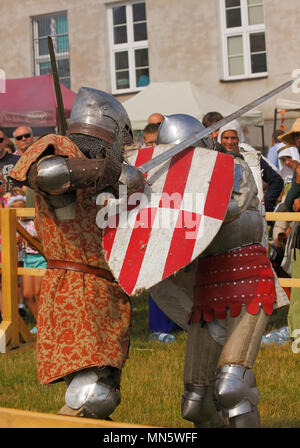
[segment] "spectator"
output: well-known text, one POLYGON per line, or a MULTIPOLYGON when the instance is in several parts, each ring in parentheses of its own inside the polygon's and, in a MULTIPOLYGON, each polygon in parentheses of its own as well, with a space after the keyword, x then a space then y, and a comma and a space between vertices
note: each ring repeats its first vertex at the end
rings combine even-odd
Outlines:
POLYGON ((278 168, 281 168, 279 167, 278 154, 278 150, 283 147, 285 146, 278 139, 279 135, 285 134, 283 130, 278 129, 272 132, 272 145, 269 149, 267 156, 268 160, 272 163, 278 168))
POLYGON ((163 121, 164 117, 161 113, 152 113, 148 118, 148 124, 159 124, 163 121))
POLYGON ((17 148, 17 154, 21 156, 28 148, 33 142, 34 141, 33 132, 31 128, 26 126, 21 126, 17 128, 16 128, 14 132, 13 133, 14 139, 15 137, 17 148))
MULTIPOLYGON (((205 114, 202 119, 202 123, 205 128, 209 127, 221 120, 223 117, 221 113, 214 111, 212 111, 205 114)), ((212 132, 210 135, 213 139, 217 140, 219 131, 219 129, 217 130, 212 132)))
POLYGON ((8 201, 11 196, 11 194, 10 192, 6 192, 6 182, 4 177, 2 173, 0 171, 0 207, 3 208, 7 207, 8 205, 8 201))
MULTIPOLYGON (((209 127, 220 121, 220 120, 224 118, 219 112, 214 111, 206 113, 202 119, 202 123, 204 127, 209 127)), ((208 148, 216 150, 220 152, 227 152, 227 151, 223 145, 218 141, 219 129, 217 129, 209 134, 209 138, 214 142, 213 146, 209 145, 207 140, 205 145, 204 146, 208 147, 208 148)), ((245 141, 244 135, 242 130, 241 128, 239 129, 240 135, 240 143, 245 141)), ((207 137, 204 139, 208 139, 207 137)))
MULTIPOLYGON (((0 171, 0 208, 4 208, 7 207, 7 203, 10 196, 10 193, 5 192, 6 188, 5 187, 5 181, 4 177, 0 171)), ((0 275, 0 323, 2 319, 2 280, 0 275)), ((0 235, 0 265, 1 263, 1 233, 0 235)))
POLYGON ((283 177, 285 185, 286 184, 290 184, 292 180, 294 170, 293 169, 293 165, 292 161, 296 161, 300 162, 300 158, 299 153, 296 147, 287 147, 284 143, 279 145, 283 145, 282 149, 281 146, 278 151, 278 160, 279 172, 282 177, 283 177))
MULTIPOLYGON (((294 278, 300 278, 300 229, 299 222, 294 222, 292 225, 292 229, 289 235, 286 247, 287 247, 290 252, 291 258, 291 276, 294 278)), ((293 160, 289 162, 289 167, 294 170, 291 188, 289 190, 284 203, 287 210, 291 212, 300 212, 300 162, 293 160)), ((292 288, 288 317, 288 323, 290 336, 293 338, 299 336, 293 332, 300 329, 300 288, 292 288)), ((300 145, 300 118, 297 118, 293 124, 290 131, 287 133, 280 135, 278 139, 282 142, 290 146, 295 146, 299 151, 300 145)))
POLYGON ((5 133, 5 131, 1 126, 0 128, 0 171, 2 174, 5 180, 5 191, 7 192, 11 191, 15 184, 10 180, 7 177, 11 169, 12 169, 19 159, 19 156, 12 154, 9 153, 6 148, 8 141, 8 139, 5 133))
MULTIPOLYGON (((283 180, 280 176, 267 161, 263 156, 260 159, 260 164, 262 172, 262 180, 267 184, 267 188, 264 197, 265 211, 273 211, 277 203, 277 201, 283 189, 283 180)), ((246 152, 250 150, 256 150, 252 147, 244 143, 244 136, 240 125, 237 120, 233 120, 233 121, 220 128, 218 132, 218 142, 225 147, 227 151, 237 153, 246 152)))
MULTIPOLYGON (((280 173, 284 179, 284 186, 281 198, 281 202, 277 205, 274 211, 277 212, 283 212, 287 211, 284 202, 290 188, 292 184, 293 166, 293 162, 300 162, 300 158, 297 149, 293 147, 286 147, 284 144, 284 150, 279 151, 279 155, 278 160, 280 169, 280 173)), ((272 235, 273 243, 278 247, 278 237, 284 238, 286 239, 290 230, 290 223, 286 221, 276 221, 272 231, 272 235)))
MULTIPOLYGON (((27 303, 36 321, 38 316, 38 305, 40 293, 42 277, 38 276, 24 275, 22 277, 22 288, 23 298, 27 303)), ((38 253, 35 249, 31 247, 29 243, 26 240, 23 244, 24 250, 23 260, 25 268, 47 268, 47 263, 43 256, 38 253)), ((18 208, 25 208, 26 200, 24 192, 20 189, 15 189, 16 195, 11 197, 7 204, 11 207, 18 208)), ((20 222, 27 232, 31 234, 34 238, 38 240, 37 233, 34 225, 34 221, 31 219, 22 218, 20 222)))
POLYGON ((156 144, 158 131, 160 124, 158 123, 155 123, 146 125, 143 131, 143 143, 142 147, 151 147, 155 145, 156 144))
POLYGON ((16 151, 16 149, 14 143, 9 139, 7 139, 6 147, 5 148, 8 153, 14 154, 16 151))
POLYGON ((279 141, 284 143, 289 146, 295 146, 298 150, 300 153, 300 118, 297 118, 293 124, 290 131, 287 133, 280 135, 278 138, 279 141))
MULTIPOLYGON (((15 140, 16 138, 17 149, 17 153, 21 155, 31 146, 34 140, 33 132, 31 128, 23 125, 15 129, 14 133, 13 133, 15 140)), ((26 192, 26 207, 30 208, 34 208, 35 206, 34 194, 33 190, 28 187, 24 187, 26 192)))

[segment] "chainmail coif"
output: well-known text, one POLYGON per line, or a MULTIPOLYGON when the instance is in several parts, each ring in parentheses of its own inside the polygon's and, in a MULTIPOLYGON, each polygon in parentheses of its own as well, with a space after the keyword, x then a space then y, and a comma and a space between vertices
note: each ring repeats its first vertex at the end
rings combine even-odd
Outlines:
POLYGON ((123 157, 119 149, 120 154, 115 154, 115 150, 116 146, 115 144, 110 144, 99 138, 83 134, 71 134, 67 137, 73 142, 74 142, 83 154, 92 159, 97 158, 105 158, 106 151, 110 151, 120 162, 123 161, 123 157))

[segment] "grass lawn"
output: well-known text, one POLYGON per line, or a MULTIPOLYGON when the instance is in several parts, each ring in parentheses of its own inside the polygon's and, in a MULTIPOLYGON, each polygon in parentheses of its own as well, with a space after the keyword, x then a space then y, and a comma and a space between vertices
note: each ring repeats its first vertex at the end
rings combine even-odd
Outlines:
MULTIPOLYGON (((122 382, 122 402, 112 416, 114 421, 170 428, 193 428, 192 424, 182 419, 180 414, 181 398, 183 391, 183 375, 186 334, 182 332, 176 334, 176 344, 165 345, 149 340, 147 295, 133 301, 133 331, 130 350, 130 356, 123 371, 122 382)), ((283 345, 262 346, 254 368, 261 397, 259 406, 263 428, 300 428, 300 406, 299 402, 300 390, 299 376, 300 372, 300 354, 293 354, 290 342, 283 345)), ((64 403, 65 383, 59 383, 48 386, 38 385, 35 367, 35 348, 14 351, 0 355, 0 407, 4 407, 51 413, 56 413, 64 403)), ((286 325, 286 310, 282 310, 272 317, 268 330, 286 325)))

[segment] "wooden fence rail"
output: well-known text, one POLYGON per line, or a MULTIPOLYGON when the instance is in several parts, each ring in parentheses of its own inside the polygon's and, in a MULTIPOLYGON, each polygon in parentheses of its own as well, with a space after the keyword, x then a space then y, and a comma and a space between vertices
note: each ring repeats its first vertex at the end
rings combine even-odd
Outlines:
MULTIPOLYGON (((17 218, 24 217, 35 217, 35 209, 31 208, 5 208, 0 210, 1 220, 2 268, 2 312, 3 320, 0 325, 0 353, 5 353, 11 349, 35 341, 35 336, 31 334, 28 328, 18 313, 18 276, 29 275, 43 276, 45 273, 45 269, 22 268, 17 266, 17 218)), ((300 213, 274 213, 267 212, 266 217, 267 221, 300 221, 300 213)), ((279 278, 280 284, 284 287, 300 287, 300 279, 288 278, 279 278)))
MULTIPOLYGON (((2 310, 3 320, 0 325, 0 353, 5 353, 9 350, 35 341, 35 336, 31 334, 24 322, 18 313, 18 275, 32 275, 43 276, 46 269, 35 269, 21 268, 17 266, 17 217, 34 217, 35 213, 35 209, 18 209, 8 208, 6 209, 0 209, 0 213, 2 256, 2 310)), ((150 426, 146 426, 89 419, 83 419, 65 416, 4 408, 0 408, 0 428, 119 428, 151 428, 150 426)), ((266 217, 267 221, 300 221, 300 213, 266 213, 266 217)), ((300 287, 300 279, 279 278, 280 284, 284 287, 300 287)))
POLYGON ((114 422, 106 420, 95 419, 74 417, 45 413, 21 410, 9 408, 0 408, 0 428, 99 428, 109 428, 113 429, 120 428, 156 428, 158 427, 126 423, 114 422))

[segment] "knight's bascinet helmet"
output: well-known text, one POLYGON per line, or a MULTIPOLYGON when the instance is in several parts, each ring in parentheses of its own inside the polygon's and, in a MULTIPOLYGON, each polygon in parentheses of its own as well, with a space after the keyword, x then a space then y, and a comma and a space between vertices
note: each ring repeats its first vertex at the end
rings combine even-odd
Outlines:
POLYGON ((69 126, 67 134, 83 134, 99 138, 110 144, 112 144, 118 141, 123 145, 128 145, 132 143, 133 139, 133 134, 131 124, 127 112, 121 103, 111 95, 106 92, 86 87, 81 87, 76 96, 70 117, 69 126))
POLYGON ((195 118, 190 115, 184 114, 174 114, 170 115, 165 115, 163 120, 159 128, 158 133, 157 140, 157 144, 178 144, 195 134, 205 129, 201 122, 195 118))

